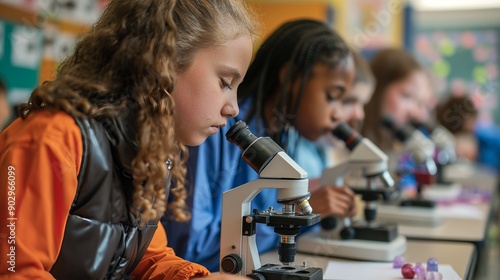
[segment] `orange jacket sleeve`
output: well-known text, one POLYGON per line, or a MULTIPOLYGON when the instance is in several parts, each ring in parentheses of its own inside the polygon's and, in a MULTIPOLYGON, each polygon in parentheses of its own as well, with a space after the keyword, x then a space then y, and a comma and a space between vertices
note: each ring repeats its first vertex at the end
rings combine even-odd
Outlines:
POLYGON ((167 246, 167 240, 165 231, 160 222, 154 236, 143 258, 132 274, 140 279, 159 279, 184 280, 197 277, 210 275, 208 271, 204 266, 189 262, 176 256, 173 250, 167 246))
POLYGON ((25 121, 18 119, 0 134, 0 252, 0 278, 23 279, 54 279, 49 272, 57 258, 62 242, 65 227, 70 207, 75 195, 77 184, 77 175, 79 171, 82 154, 81 132, 72 117, 64 113, 57 112, 40 111, 32 114, 25 121))

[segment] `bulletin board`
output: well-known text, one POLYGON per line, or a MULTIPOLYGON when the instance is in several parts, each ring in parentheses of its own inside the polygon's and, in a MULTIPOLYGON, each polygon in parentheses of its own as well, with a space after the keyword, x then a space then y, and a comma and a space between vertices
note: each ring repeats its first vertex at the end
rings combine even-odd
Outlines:
POLYGON ((9 99, 9 103, 15 105, 26 101, 34 87, 38 86, 39 69, 42 55, 43 45, 43 38, 41 30, 31 26, 0 20, 0 76, 4 81, 7 86, 7 90, 9 99))
POLYGON ((436 90, 441 100, 450 95, 469 95, 479 108, 480 113, 479 117, 483 121, 493 121, 500 125, 500 113, 498 109, 500 93, 500 78, 499 74, 500 62, 500 29, 495 28, 483 29, 458 29, 424 30, 418 32, 415 41, 415 49, 416 55, 420 62, 433 73, 436 81, 436 90))

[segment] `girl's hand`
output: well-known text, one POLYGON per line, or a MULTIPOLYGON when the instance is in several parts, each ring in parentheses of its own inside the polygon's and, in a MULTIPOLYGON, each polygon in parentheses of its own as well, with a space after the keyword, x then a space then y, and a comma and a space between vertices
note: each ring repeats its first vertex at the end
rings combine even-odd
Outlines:
POLYGON ((355 194, 350 188, 346 187, 323 186, 311 193, 309 201, 314 213, 320 214, 322 218, 329 216, 348 217, 352 217, 356 215, 357 209, 356 205, 355 194))

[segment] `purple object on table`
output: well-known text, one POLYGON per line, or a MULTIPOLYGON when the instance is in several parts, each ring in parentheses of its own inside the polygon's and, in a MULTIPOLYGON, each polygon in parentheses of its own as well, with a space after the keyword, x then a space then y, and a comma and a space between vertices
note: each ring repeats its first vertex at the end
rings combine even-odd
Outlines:
POLYGON ((443 278, 442 274, 440 272, 432 271, 427 271, 426 276, 426 280, 442 280, 443 278))
POLYGON ((436 258, 429 258, 427 261, 427 272, 438 272, 438 262, 436 258))
POLYGON ((397 269, 401 268, 404 264, 405 261, 403 256, 396 256, 395 258, 394 256, 393 263, 393 268, 397 269))
POLYGON ((426 272, 424 267, 419 262, 420 266, 415 266, 415 271, 416 279, 419 280, 427 280, 426 277, 426 272))

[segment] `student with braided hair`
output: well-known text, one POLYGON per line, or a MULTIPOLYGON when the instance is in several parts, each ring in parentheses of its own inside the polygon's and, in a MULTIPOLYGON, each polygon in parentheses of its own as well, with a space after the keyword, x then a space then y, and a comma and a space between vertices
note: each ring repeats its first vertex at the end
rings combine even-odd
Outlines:
MULTIPOLYGON (((256 136, 269 136, 277 143, 300 165, 308 172, 324 168, 324 154, 313 146, 303 147, 297 150, 302 140, 314 141, 323 135, 331 132, 338 122, 341 108, 341 98, 348 91, 354 76, 353 60, 346 44, 338 34, 324 22, 304 19, 291 21, 282 25, 265 40, 256 55, 238 92, 238 100, 241 113, 216 135, 209 137, 206 142, 194 150, 188 162, 189 177, 193 188, 187 202, 192 208, 192 221, 188 224, 180 224, 168 220, 164 221, 169 240, 174 240, 176 252, 187 259, 203 264, 212 271, 219 270, 219 257, 223 192, 258 178, 258 174, 241 158, 241 152, 237 146, 230 143, 225 139, 225 134, 232 125, 239 120, 245 121, 256 136), (307 164, 314 157, 318 167, 307 164)), ((333 215, 349 216, 354 214, 354 194, 350 189, 330 186, 313 190, 310 202, 315 212, 325 216, 333 215)), ((257 245, 260 252, 277 248, 279 238, 272 228, 259 224, 257 230, 257 245)), ((252 207, 262 210, 271 206, 278 208, 276 189, 264 189, 253 201, 252 207)))
POLYGON ((252 41, 255 36, 256 23, 242 0, 112 0, 92 30, 77 44, 74 53, 63 62, 55 80, 46 82, 34 90, 28 102, 20 107, 21 118, 17 119, 0 134, 0 255, 0 279, 157 279, 182 280, 207 276, 211 279, 241 278, 224 275, 210 276, 206 268, 180 258, 167 245, 166 233, 159 222, 165 211, 174 219, 185 222, 191 216, 185 203, 186 191, 184 186, 186 147, 200 144, 238 113, 236 89, 246 72, 252 56, 252 41))

